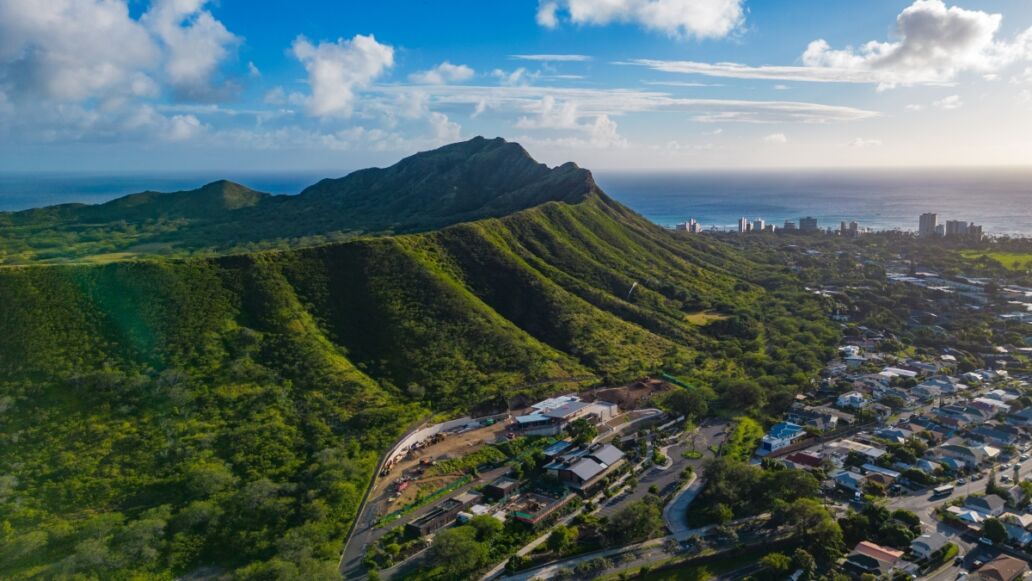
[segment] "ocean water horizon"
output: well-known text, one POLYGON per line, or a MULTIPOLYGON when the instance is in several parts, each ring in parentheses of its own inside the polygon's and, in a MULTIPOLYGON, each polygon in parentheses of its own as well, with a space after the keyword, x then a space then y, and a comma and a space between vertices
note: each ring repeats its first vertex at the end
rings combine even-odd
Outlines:
MULTIPOLYGON (((937 212, 940 221, 961 220, 982 225, 986 234, 1032 236, 1032 169, 997 169, 801 170, 621 171, 594 171, 597 182, 608 194, 659 225, 670 227, 694 217, 705 229, 735 229, 739 218, 761 219, 781 227, 786 220, 797 221, 804 216, 816 217, 821 227, 837 227, 841 221, 857 221, 861 228, 916 230, 920 213, 937 212)), ((99 203, 125 195, 148 190, 165 192, 192 189, 218 179, 229 179, 266 193, 292 195, 321 179, 346 175, 348 171, 230 171, 226 172, 42 173, 0 173, 0 211, 14 211, 66 203, 99 203)))

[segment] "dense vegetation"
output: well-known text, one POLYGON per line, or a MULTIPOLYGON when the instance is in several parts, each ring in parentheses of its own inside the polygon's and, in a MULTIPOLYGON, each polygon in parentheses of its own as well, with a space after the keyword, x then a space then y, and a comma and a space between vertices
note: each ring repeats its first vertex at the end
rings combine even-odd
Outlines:
POLYGON ((292 247, 347 240, 361 235, 423 231, 481 218, 502 216, 549 201, 579 202, 591 189, 590 173, 571 163, 552 169, 534 161, 518 144, 477 138, 406 158, 390 168, 361 170, 339 179, 325 179, 294 196, 271 196, 228 181, 217 181, 195 190, 170 193, 142 192, 97 205, 70 204, 15 213, 0 213, 0 264, 80 261, 101 262, 156 255, 181 256, 292 247))
MULTIPOLYGON (((587 177, 588 193, 570 200, 561 186, 552 200, 523 211, 425 233, 365 239, 309 248, 218 257, 0 269, 0 563, 0 577, 164 578, 211 566, 253 579, 334 577, 341 542, 381 453, 408 426, 432 412, 499 410, 514 396, 536 397, 578 385, 617 382, 664 370, 699 388, 705 403, 759 414, 779 412, 809 382, 836 342, 836 334, 825 321, 826 304, 808 294, 780 267, 766 267, 707 237, 679 237, 662 230, 607 198, 587 177), (723 315, 702 326, 689 318, 700 311, 723 315)), ((539 204, 538 189, 523 197, 506 199, 505 205, 539 204)))

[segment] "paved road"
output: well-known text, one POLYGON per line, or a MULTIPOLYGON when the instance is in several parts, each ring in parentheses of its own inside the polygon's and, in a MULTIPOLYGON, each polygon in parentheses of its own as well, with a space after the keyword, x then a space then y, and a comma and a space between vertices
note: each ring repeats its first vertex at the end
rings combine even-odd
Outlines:
MULTIPOLYGON (((891 498, 888 504, 891 509, 906 509, 918 515, 922 522, 926 532, 936 531, 948 537, 959 548, 959 554, 966 556, 961 566, 951 565, 928 578, 939 581, 954 580, 961 570, 971 571, 975 560, 988 561, 1000 551, 978 545, 974 536, 962 537, 958 529, 934 518, 934 510, 955 497, 961 497, 973 494, 984 494, 988 479, 987 477, 974 481, 969 480, 963 485, 958 485, 950 498, 932 498, 930 491, 891 498)), ((1032 459, 1020 464, 1019 477, 1027 476, 1032 470, 1032 459)), ((1002 475, 1013 476, 1013 468, 996 473, 998 483, 1002 475)), ((1001 482, 1005 486, 1009 485, 1001 482)))
MULTIPOLYGON (((389 531, 424 514, 441 502, 443 498, 418 509, 391 524, 384 527, 375 527, 375 523, 380 513, 380 508, 385 499, 386 493, 377 498, 370 500, 361 516, 351 540, 345 548, 340 570, 345 579, 363 579, 368 575, 362 561, 368 548, 389 531)), ((484 473, 469 483, 453 491, 449 496, 454 496, 471 488, 483 482, 488 482, 505 474, 511 469, 507 464, 484 473)))
POLYGON ((664 469, 656 467, 650 469, 639 478, 639 485, 633 490, 610 499, 598 513, 604 516, 612 516, 631 503, 644 498, 648 493, 650 487, 656 486, 661 496, 673 493, 680 483, 680 474, 686 467, 691 466, 697 474, 701 473, 702 466, 706 459, 713 457, 713 453, 709 450, 710 446, 717 447, 722 443, 727 434, 728 421, 718 419, 708 419, 699 426, 694 435, 689 435, 685 442, 680 442, 667 448, 664 452, 671 461, 671 466, 664 469), (695 449, 703 454, 700 459, 688 459, 683 456, 684 451, 691 450, 693 436, 695 449))

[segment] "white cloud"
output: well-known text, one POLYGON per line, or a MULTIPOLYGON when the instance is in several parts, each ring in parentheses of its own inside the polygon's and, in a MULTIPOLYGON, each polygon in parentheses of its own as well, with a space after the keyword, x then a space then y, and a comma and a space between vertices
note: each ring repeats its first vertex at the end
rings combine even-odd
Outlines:
POLYGON ((160 60, 160 50, 147 29, 131 17, 124 2, 97 0, 5 0, 0 3, 0 79, 12 100, 23 97, 29 100, 52 99, 62 102, 77 102, 87 99, 132 96, 134 79, 150 73, 160 60))
POLYGON ((539 7, 536 13, 536 20, 539 25, 548 28, 555 28, 558 24, 558 16, 557 18, 558 4, 554 1, 543 1, 539 3, 539 7))
POLYGON ((773 133, 763 137, 763 141, 767 143, 780 144, 784 144, 788 142, 787 136, 783 133, 773 133))
POLYGON ((916 112, 923 111, 925 107, 921 104, 909 104, 905 106, 905 109, 909 111, 914 111, 916 112))
POLYGON ((491 72, 491 76, 498 79, 501 85, 510 86, 515 86, 528 85, 533 79, 539 77, 538 73, 534 73, 528 72, 526 68, 521 67, 511 71, 507 71, 500 69, 495 69, 491 72))
POLYGON ((860 148, 864 148, 877 147, 882 145, 883 143, 880 139, 868 139, 859 137, 852 140, 847 144, 849 147, 860 148))
POLYGON ((351 117, 357 91, 368 87, 388 69, 393 66, 393 47, 377 42, 374 36, 357 35, 351 40, 341 38, 336 42, 324 42, 314 45, 303 36, 299 36, 292 45, 292 53, 304 66, 308 74, 308 80, 312 94, 305 99, 308 114, 318 117, 351 117))
POLYGON ((175 115, 169 121, 169 127, 165 137, 171 141, 185 141, 195 136, 205 129, 198 118, 193 115, 175 115))
POLYGON ((738 28, 744 20, 743 0, 541 0, 536 18, 539 25, 549 28, 558 26, 561 14, 574 24, 600 26, 618 22, 638 24, 648 30, 659 31, 675 37, 723 38, 738 28))
POLYGON ((251 77, 261 77, 261 72, 259 68, 258 68, 253 61, 248 61, 248 72, 251 77))
MULTIPOLYGON (((757 101, 726 99, 693 99, 674 97, 667 93, 621 89, 600 89, 527 86, 500 86, 494 87, 459 85, 422 87, 429 97, 432 106, 468 106, 480 112, 490 109, 496 111, 514 111, 525 116, 529 113, 540 113, 545 96, 553 97, 553 108, 549 113, 557 116, 568 103, 575 104, 577 116, 594 118, 599 115, 615 116, 639 112, 687 113, 693 120, 707 122, 739 122, 762 123, 778 122, 827 123, 859 120, 878 116, 877 112, 850 107, 791 101, 757 101)), ((392 97, 412 89, 393 85, 379 85, 370 90, 392 97)), ((523 123, 534 123, 533 118, 523 123)))
POLYGON ((1010 42, 997 39, 1002 15, 947 6, 940 0, 917 0, 898 15, 895 30, 895 41, 870 41, 857 48, 834 49, 823 39, 811 41, 800 58, 804 66, 752 66, 734 63, 714 63, 637 59, 629 62, 661 71, 734 78, 794 81, 851 83, 871 83, 886 88, 902 85, 929 84, 949 84, 963 72, 990 74, 1017 61, 1032 59, 1032 29, 1026 30, 1010 42))
POLYGON ((154 0, 140 22, 148 27, 165 47, 165 73, 173 87, 182 93, 193 98, 202 97, 214 93, 209 82, 222 61, 228 56, 230 49, 242 41, 204 8, 208 0, 154 0))
POLYGON ((509 57, 518 60, 541 62, 584 62, 591 61, 592 57, 586 55, 574 54, 514 54, 509 57))
POLYGON ((446 61, 431 69, 414 73, 409 76, 410 81, 419 84, 439 85, 454 82, 463 82, 472 78, 476 72, 470 67, 464 64, 456 65, 446 61))
POLYGON ((652 86, 684 87, 685 88, 710 87, 720 87, 724 85, 720 84, 706 83, 697 82, 675 81, 642 81, 642 84, 652 86))
POLYGON ((439 112, 431 112, 429 116, 429 122, 431 126, 434 138, 438 143, 443 144, 454 142, 459 140, 461 135, 461 126, 457 123, 450 121, 447 115, 439 112))
POLYGON ((941 110, 953 110, 958 109, 963 106, 963 101, 959 95, 951 95, 933 102, 932 106, 941 110))

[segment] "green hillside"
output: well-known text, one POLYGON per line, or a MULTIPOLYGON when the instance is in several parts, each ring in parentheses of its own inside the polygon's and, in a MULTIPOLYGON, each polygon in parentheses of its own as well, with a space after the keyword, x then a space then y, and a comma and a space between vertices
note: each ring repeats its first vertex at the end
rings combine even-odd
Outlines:
POLYGON ((170 193, 143 192, 96 205, 70 204, 13 213, 0 212, 0 265, 82 262, 93 263, 156 256, 177 257, 317 245, 351 239, 361 235, 424 231, 487 217, 499 217, 549 201, 579 202, 592 188, 590 173, 571 163, 552 169, 535 161, 519 144, 481 137, 407 157, 391 167, 360 170, 340 179, 325 179, 294 196, 272 196, 222 179, 195 190, 170 193))
MULTIPOLYGON (((307 248, 193 259, 0 268, 0 553, 0 578, 169 578, 207 567, 234 572, 238 578, 334 578, 341 543, 381 452, 414 421, 431 413, 500 409, 515 395, 539 396, 575 385, 622 381, 662 369, 718 391, 719 405, 760 414, 783 407, 813 375, 835 342, 820 303, 774 267, 761 266, 711 238, 679 236, 660 229, 606 197, 587 177, 588 191, 506 215, 422 233, 364 239, 307 248), (702 311, 723 314, 701 326, 696 315, 702 311)), ((495 205, 485 193, 481 206, 495 205)))

